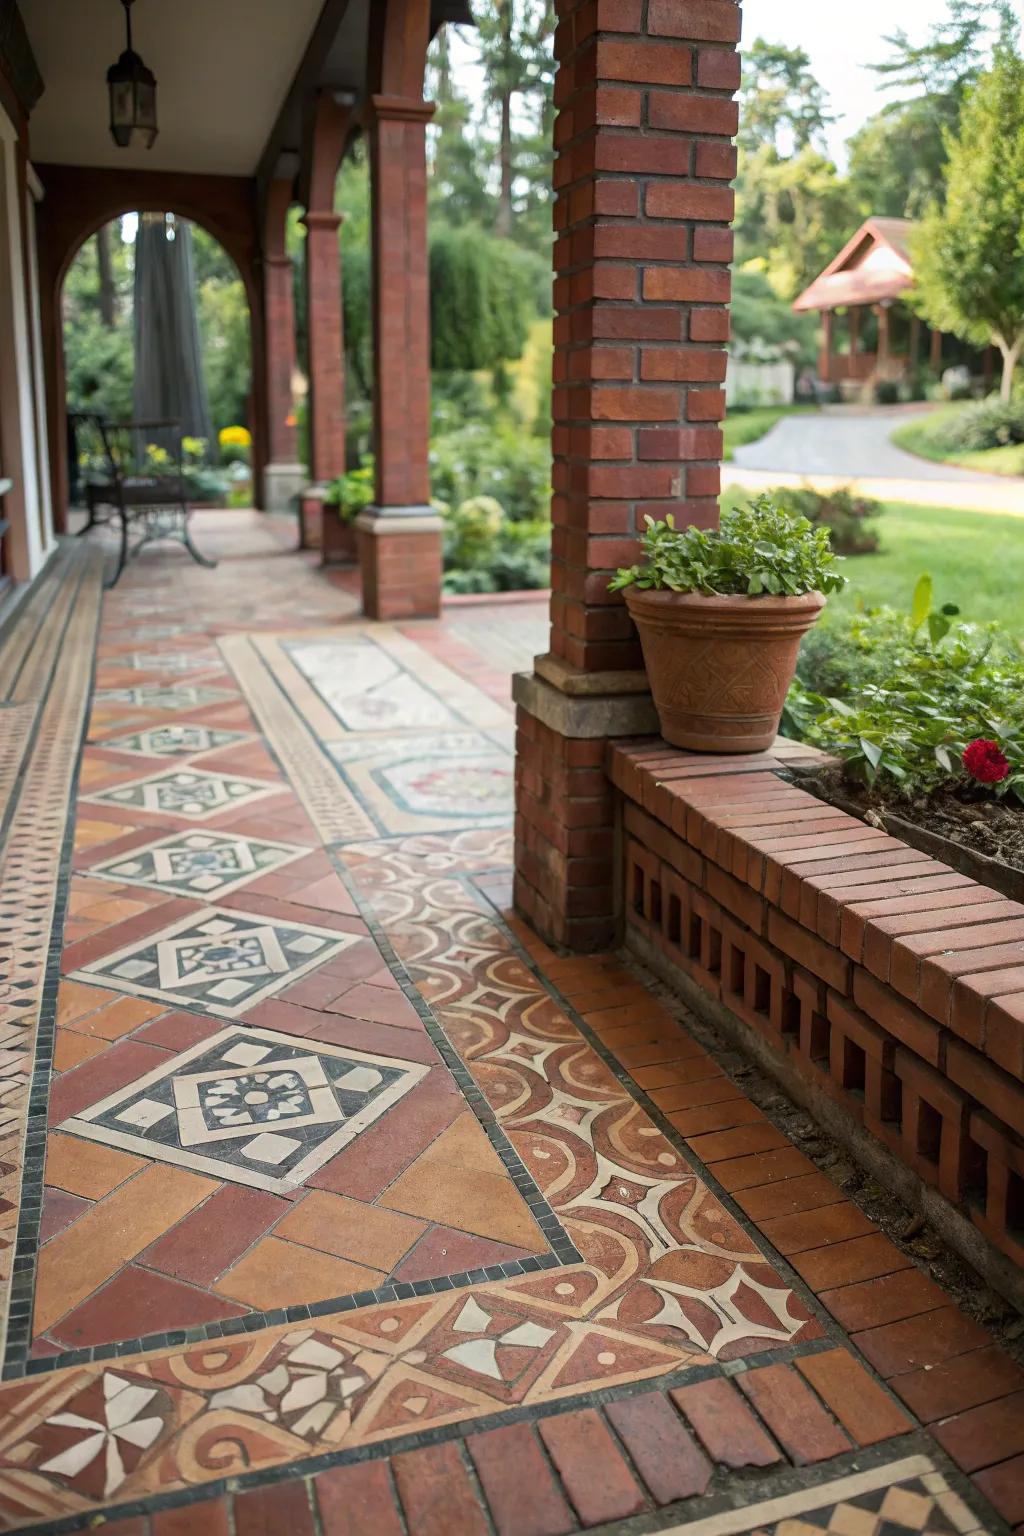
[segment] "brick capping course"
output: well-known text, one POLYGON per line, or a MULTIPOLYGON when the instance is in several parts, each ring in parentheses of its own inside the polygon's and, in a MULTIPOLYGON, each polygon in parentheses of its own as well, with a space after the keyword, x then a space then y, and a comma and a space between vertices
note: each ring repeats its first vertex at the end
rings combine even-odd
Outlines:
POLYGON ((672 749, 658 739, 608 744, 608 777, 623 799, 624 909, 627 936, 638 935, 648 950, 726 1009, 772 1057, 896 1158, 934 1198, 939 1195, 984 1242, 972 1242, 972 1263, 986 1246, 993 1259, 986 1276, 1019 1304, 1024 1245, 1024 906, 828 806, 779 774, 808 750, 780 739, 769 753, 719 759, 672 749))

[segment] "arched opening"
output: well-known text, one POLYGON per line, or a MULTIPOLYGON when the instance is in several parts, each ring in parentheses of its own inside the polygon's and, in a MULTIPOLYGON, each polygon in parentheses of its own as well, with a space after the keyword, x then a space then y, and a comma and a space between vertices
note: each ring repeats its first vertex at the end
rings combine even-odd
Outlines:
MULTIPOLYGON (((83 502, 80 461, 87 451, 75 426, 85 412, 109 421, 172 420, 180 423, 180 448, 192 500, 198 504, 250 506, 254 500, 253 316, 251 296, 236 261, 215 234, 200 223, 174 213, 130 211, 102 223, 80 242, 64 271, 59 300, 64 362, 64 398, 68 420, 69 498, 72 505, 83 502)), ((157 431, 139 439, 139 456, 155 460, 178 444, 157 431)))

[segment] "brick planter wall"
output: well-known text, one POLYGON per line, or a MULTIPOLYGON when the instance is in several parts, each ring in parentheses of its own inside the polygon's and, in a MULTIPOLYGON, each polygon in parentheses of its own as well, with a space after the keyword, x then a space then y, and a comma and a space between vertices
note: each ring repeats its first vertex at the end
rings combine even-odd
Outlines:
POLYGON ((608 769, 622 802, 623 908, 627 938, 665 974, 688 979, 687 997, 723 1008, 763 1064, 870 1162, 905 1198, 923 1195, 928 1216, 1001 1290, 1021 1301, 1024 1280, 1024 906, 822 802, 778 775, 787 762, 807 754, 794 744, 780 743, 772 753, 740 758, 701 757, 649 741, 608 745, 608 769))

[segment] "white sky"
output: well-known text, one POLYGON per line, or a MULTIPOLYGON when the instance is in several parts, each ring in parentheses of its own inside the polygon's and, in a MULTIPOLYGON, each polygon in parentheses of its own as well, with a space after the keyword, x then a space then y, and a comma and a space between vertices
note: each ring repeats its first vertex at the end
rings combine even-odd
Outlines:
MULTIPOLYGON (((884 58, 888 52, 883 38, 901 26, 915 42, 924 41, 931 26, 947 14, 946 0, 743 0, 743 37, 748 42, 761 35, 766 41, 802 46, 810 57, 814 72, 831 99, 832 109, 841 118, 830 131, 830 150, 841 165, 845 162, 843 143, 863 122, 892 98, 879 87, 879 79, 867 66, 884 58)), ((1014 0, 1014 4, 1024 19, 1024 0, 1014 0)))
MULTIPOLYGON (((879 79, 867 66, 884 58, 888 52, 883 38, 901 26, 914 41, 924 42, 931 26, 947 14, 946 0, 743 0, 743 37, 748 43, 760 35, 767 41, 802 46, 810 56, 812 68, 828 94, 838 120, 830 131, 828 147, 840 166, 845 166, 844 142, 869 117, 882 108, 891 97, 879 88, 879 79)), ((472 99, 479 98, 480 75, 471 62, 472 50, 455 44, 452 55, 459 86, 472 99)), ((1012 1, 1024 22, 1024 0, 1012 1)))

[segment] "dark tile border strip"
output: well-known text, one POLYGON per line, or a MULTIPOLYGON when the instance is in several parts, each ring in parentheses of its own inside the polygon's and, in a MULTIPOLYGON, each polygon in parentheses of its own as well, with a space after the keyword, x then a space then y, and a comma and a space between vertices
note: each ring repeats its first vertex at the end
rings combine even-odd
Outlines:
MULTIPOLYGON (((74 808, 89 720, 89 708, 82 713, 80 733, 71 768, 62 843, 57 866, 48 949, 44 970, 26 1109, 18 1226, 7 1306, 5 1347, 0 1381, 22 1373, 18 1363, 27 1357, 30 1341, 47 1138, 49 1090, 52 1071, 63 934, 70 885, 75 829, 74 808)), ((22 762, 28 761, 63 658, 68 629, 82 614, 81 600, 88 581, 95 582, 91 653, 89 659, 87 700, 92 693, 102 609, 102 566, 90 555, 67 562, 65 579, 75 581, 75 590, 44 694, 40 698, 36 721, 22 762)))

